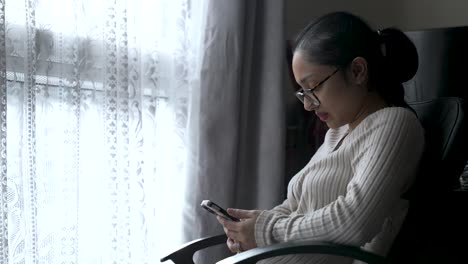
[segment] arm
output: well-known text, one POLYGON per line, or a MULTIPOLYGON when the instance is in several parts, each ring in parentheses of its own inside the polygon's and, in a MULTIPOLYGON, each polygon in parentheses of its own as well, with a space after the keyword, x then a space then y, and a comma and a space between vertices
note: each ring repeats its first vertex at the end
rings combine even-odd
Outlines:
POLYGON ((284 200, 282 204, 275 206, 272 210, 271 208, 270 212, 274 212, 275 214, 282 215, 290 215, 291 213, 294 209, 294 205, 290 205, 294 203, 297 208, 297 202, 293 199, 289 198, 289 194, 288 193, 288 198, 285 200, 284 200))
POLYGON ((325 241, 360 246, 369 241, 378 233, 386 216, 386 212, 390 211, 393 205, 399 200, 401 195, 413 179, 422 153, 424 143, 423 130, 416 117, 404 109, 385 119, 373 120, 355 141, 362 142, 353 150, 355 154, 352 163, 354 175, 347 187, 346 195, 340 197, 335 201, 324 207, 304 215, 280 215, 270 211, 263 211, 256 220, 255 233, 256 241, 258 246, 295 240, 306 240, 325 241))
MULTIPOLYGON (((257 247, 255 239, 254 230, 255 223, 260 211, 256 210, 245 210, 230 208, 228 208, 228 213, 243 220, 239 222, 228 221, 218 217, 218 220, 223 227, 224 231, 228 237, 227 245, 231 252, 235 253, 240 249, 245 250, 257 247)), ((298 185, 297 181, 308 172, 307 165, 302 170, 297 173, 291 180, 288 186, 288 195, 287 199, 283 201, 283 203, 273 208, 269 212, 279 215, 288 216, 297 209, 298 203, 294 189, 298 185)), ((319 152, 318 150, 314 158, 319 152)))

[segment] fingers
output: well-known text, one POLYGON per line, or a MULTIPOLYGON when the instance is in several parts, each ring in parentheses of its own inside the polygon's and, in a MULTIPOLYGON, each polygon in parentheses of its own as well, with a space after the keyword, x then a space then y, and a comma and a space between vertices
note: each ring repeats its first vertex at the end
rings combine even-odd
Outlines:
POLYGON ((217 216, 217 219, 220 224, 224 226, 223 227, 228 229, 231 230, 238 231, 239 227, 238 223, 240 222, 235 222, 224 218, 219 216, 217 216))
POLYGON ((261 212, 261 210, 247 210, 232 208, 228 208, 227 211, 229 214, 235 217, 239 218, 243 220, 254 218, 256 219, 261 212))
POLYGON ((224 228, 224 231, 226 235, 227 236, 233 239, 238 239, 239 235, 239 232, 228 230, 230 229, 224 228))
POLYGON ((237 222, 226 219, 222 217, 217 217, 218 222, 223 226, 224 231, 229 239, 227 243, 228 247, 231 252, 238 252, 243 249, 248 250, 257 247, 255 239, 254 230, 254 226, 257 218, 261 211, 255 210, 245 210, 229 208, 228 211, 231 215, 241 218, 242 220, 241 222, 237 222))
POLYGON ((241 244, 241 243, 231 238, 228 238, 227 243, 227 245, 229 249, 232 253, 239 253, 243 251, 241 244))
POLYGON ((239 246, 238 246, 239 244, 237 242, 230 238, 228 238, 227 241, 227 245, 229 250, 233 253, 238 253, 239 246))
POLYGON ((239 234, 240 226, 239 228, 236 224, 236 222, 231 221, 218 216, 217 219, 219 223, 223 226, 223 229, 226 235, 231 238, 235 239, 238 238, 239 234))
POLYGON ((228 208, 227 211, 229 214, 233 216, 241 219, 250 218, 252 217, 252 211, 248 210, 237 209, 233 208, 228 208))

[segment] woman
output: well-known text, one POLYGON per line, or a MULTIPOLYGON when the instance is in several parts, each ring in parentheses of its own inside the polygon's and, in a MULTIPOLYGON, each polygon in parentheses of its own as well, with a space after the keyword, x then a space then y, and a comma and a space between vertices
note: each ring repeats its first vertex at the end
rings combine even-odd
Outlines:
MULTIPOLYGON (((329 127, 324 142, 306 166, 294 176, 289 184, 287 200, 269 211, 229 209, 229 213, 244 220, 238 223, 218 218, 228 237, 227 246, 234 252, 286 241, 298 240, 320 241, 359 246, 381 255, 386 255, 406 215, 408 203, 401 197, 415 177, 424 146, 424 131, 415 114, 405 102, 402 83, 412 78, 417 69, 418 61, 416 49, 404 33, 396 29, 387 29, 375 32, 359 18, 349 13, 339 12, 326 15, 309 24, 299 35, 295 43, 292 65, 295 80, 302 88, 296 94, 307 110, 315 113, 329 127)), ((323 255, 291 255, 268 260, 268 263, 351 263, 352 259, 323 255)))

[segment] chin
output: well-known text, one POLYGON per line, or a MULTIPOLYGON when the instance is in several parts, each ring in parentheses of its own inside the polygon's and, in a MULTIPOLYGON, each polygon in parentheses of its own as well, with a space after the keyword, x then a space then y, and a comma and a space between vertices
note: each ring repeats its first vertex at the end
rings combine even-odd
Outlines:
POLYGON ((336 128, 335 124, 334 126, 333 123, 325 122, 325 124, 326 124, 328 128, 332 128, 332 129, 336 128))
POLYGON ((330 122, 325 122, 328 127, 328 128, 335 129, 339 128, 340 127, 344 125, 342 124, 340 124, 335 122, 329 121, 330 122))

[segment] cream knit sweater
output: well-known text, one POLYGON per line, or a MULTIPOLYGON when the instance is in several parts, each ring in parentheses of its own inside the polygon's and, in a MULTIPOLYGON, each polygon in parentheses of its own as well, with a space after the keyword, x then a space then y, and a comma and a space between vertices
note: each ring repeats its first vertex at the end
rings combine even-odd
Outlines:
MULTIPOLYGON (((401 198, 413 180, 421 157, 424 145, 424 131, 417 117, 408 109, 397 107, 388 107, 373 113, 367 117, 348 135, 348 125, 327 131, 324 142, 306 166, 293 177, 289 184, 287 199, 280 205, 272 209, 261 212, 255 224, 255 237, 258 247, 281 242, 306 240, 313 241, 323 241, 363 247, 378 254, 385 255, 400 228, 408 207, 407 201, 401 198), (341 139, 343 140, 339 148, 334 150, 341 139)), ((269 259, 265 263, 353 263, 351 259, 341 257, 309 254, 310 255, 292 255, 269 259)))

